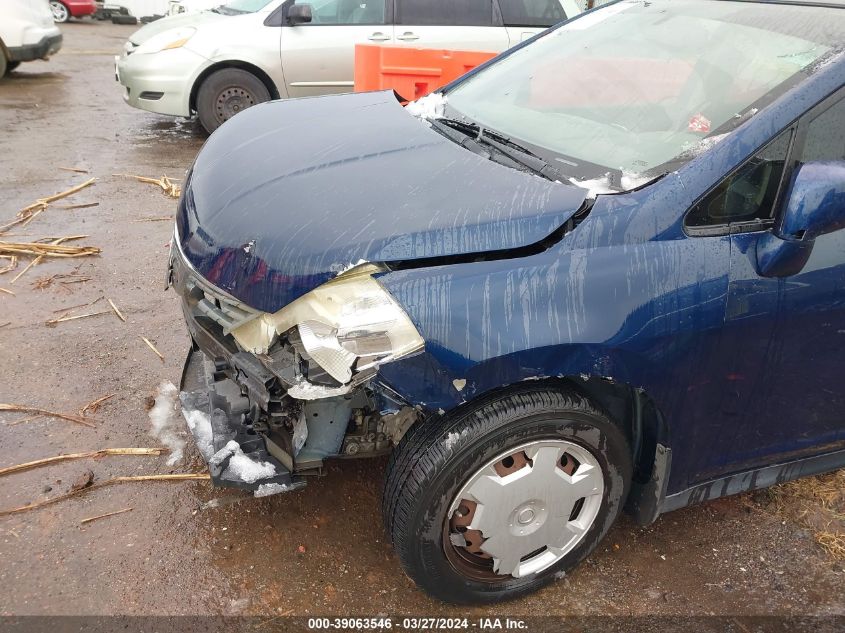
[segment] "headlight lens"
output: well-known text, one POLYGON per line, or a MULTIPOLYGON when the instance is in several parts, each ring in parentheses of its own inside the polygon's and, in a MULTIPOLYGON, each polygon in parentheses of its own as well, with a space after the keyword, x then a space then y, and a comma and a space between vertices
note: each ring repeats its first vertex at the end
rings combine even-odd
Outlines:
POLYGON ((425 343, 404 310, 371 275, 380 269, 372 265, 363 265, 356 268, 317 288, 296 300, 275 314, 266 314, 232 331, 233 336, 241 347, 254 354, 266 354, 278 336, 297 328, 302 345, 309 356, 340 384, 348 383, 355 372, 366 370, 411 354, 422 349, 425 343))
POLYGON ((149 39, 135 49, 135 53, 140 54, 150 54, 172 49, 180 48, 189 41, 196 31, 194 27, 183 27, 169 30, 154 36, 149 39))

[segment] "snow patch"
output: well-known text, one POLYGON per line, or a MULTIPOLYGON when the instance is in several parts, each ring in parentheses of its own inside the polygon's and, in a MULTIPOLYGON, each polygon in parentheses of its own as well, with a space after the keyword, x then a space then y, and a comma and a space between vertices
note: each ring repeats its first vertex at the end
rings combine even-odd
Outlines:
POLYGON ((593 199, 598 195, 602 194, 617 193, 614 189, 610 188, 608 174, 596 179, 580 180, 569 177, 569 182, 583 189, 587 189, 587 199, 593 199))
POLYGON ((230 440, 225 446, 212 456, 208 465, 217 469, 228 456, 229 461, 226 469, 223 474, 224 478, 232 478, 240 480, 246 483, 253 483, 258 480, 274 476, 276 472, 275 466, 268 462, 256 462, 249 458, 243 451, 240 445, 235 440, 230 440))
POLYGON ((588 191, 587 197, 592 200, 598 195, 619 193, 623 191, 629 191, 637 188, 645 184, 654 179, 654 176, 645 176, 639 173, 623 170, 619 184, 614 186, 611 180, 611 173, 609 172, 598 178, 585 180, 578 180, 574 178, 569 178, 569 182, 588 191))
POLYGON ((205 460, 208 461, 214 453, 213 446, 213 435, 210 417, 205 413, 199 410, 188 410, 182 409, 182 413, 200 451, 205 460))
POLYGON ((254 497, 259 498, 290 491, 296 489, 292 486, 278 483, 266 483, 259 485, 258 489, 254 491, 254 497))
POLYGON ((647 176, 638 173, 622 170, 621 186, 622 190, 629 191, 637 188, 645 184, 651 180, 653 180, 653 177, 647 176))
POLYGON ((368 261, 363 259, 359 259, 356 263, 350 263, 346 265, 335 264, 330 267, 330 270, 340 276, 349 271, 357 267, 368 263, 368 261))
POLYGON ((408 104, 405 109, 412 115, 424 120, 443 117, 444 107, 448 100, 446 96, 438 92, 434 92, 408 104))
POLYGON ((171 451, 166 464, 172 466, 182 459, 186 443, 177 430, 175 422, 176 406, 176 401, 178 394, 178 389, 171 382, 162 382, 158 388, 154 406, 149 412, 151 427, 150 434, 167 447, 171 451))
POLYGON ((454 432, 450 432, 445 440, 444 439, 443 446, 445 450, 450 450, 463 438, 467 435, 468 431, 469 430, 465 429, 459 433, 454 432))
POLYGON ((335 388, 315 385, 300 377, 299 381, 290 387, 287 392, 290 397, 301 400, 313 400, 343 395, 349 392, 351 388, 350 386, 344 386, 335 388))
POLYGON ((459 392, 461 392, 465 387, 467 382, 466 379, 456 379, 452 381, 453 383, 454 388, 459 392))

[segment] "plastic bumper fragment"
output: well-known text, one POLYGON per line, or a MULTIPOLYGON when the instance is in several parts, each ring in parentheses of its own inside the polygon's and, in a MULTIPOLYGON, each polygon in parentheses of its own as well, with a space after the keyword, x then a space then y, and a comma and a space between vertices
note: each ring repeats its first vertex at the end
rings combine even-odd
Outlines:
POLYGON ((257 496, 265 496, 295 490, 305 486, 305 481, 295 476, 278 460, 267 451, 264 438, 244 423, 252 406, 248 398, 242 395, 240 386, 230 379, 215 374, 213 363, 199 349, 193 348, 188 355, 183 372, 180 397, 183 414, 209 470, 213 483, 218 486, 239 488, 253 492, 257 496))

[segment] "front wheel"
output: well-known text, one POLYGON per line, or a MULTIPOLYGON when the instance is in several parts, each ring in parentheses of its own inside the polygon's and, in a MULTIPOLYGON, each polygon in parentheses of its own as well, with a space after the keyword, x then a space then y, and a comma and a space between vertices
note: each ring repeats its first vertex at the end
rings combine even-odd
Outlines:
POLYGON ((261 80, 253 74, 245 70, 234 68, 226 68, 215 72, 205 79, 198 90, 196 106, 200 122, 209 134, 234 115, 256 104, 269 101, 271 97, 270 92, 261 80))
POLYGON ((514 598, 535 590, 574 567, 595 549, 621 511, 630 484, 632 468, 630 450, 624 433, 585 398, 574 391, 525 389, 487 400, 455 416, 424 423, 411 430, 391 460, 382 504, 386 526, 406 573, 430 595, 451 603, 485 603, 514 598))
POLYGON ((50 0, 50 7, 53 17, 55 23, 66 23, 70 17, 70 13, 67 7, 63 3, 58 0, 50 0))

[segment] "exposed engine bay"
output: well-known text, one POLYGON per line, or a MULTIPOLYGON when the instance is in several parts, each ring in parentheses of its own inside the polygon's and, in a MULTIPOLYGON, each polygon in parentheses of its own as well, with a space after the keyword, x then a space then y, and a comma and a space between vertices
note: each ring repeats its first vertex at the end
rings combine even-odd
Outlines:
POLYGON ((273 337, 264 354, 245 351, 231 331, 256 320, 261 316, 201 279, 175 252, 168 280, 181 296, 184 315, 194 344, 186 362, 181 383, 182 411, 216 485, 243 488, 260 497, 304 487, 306 476, 320 474, 326 457, 363 457, 389 452, 422 414, 404 402, 386 386, 374 380, 378 365, 364 354, 355 357, 345 385, 318 364, 303 345, 301 327, 273 337))

